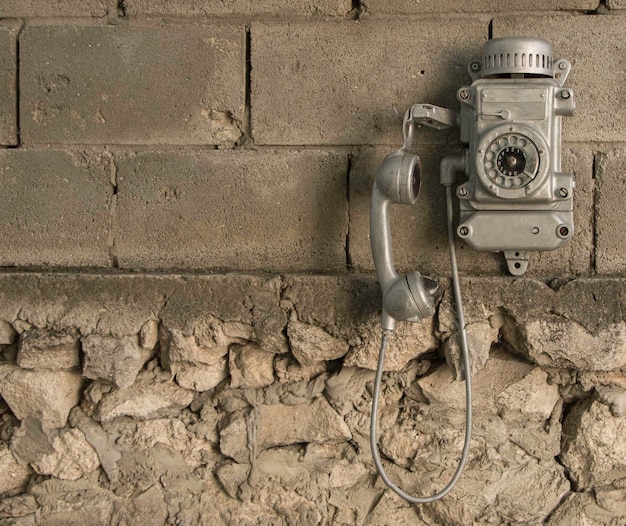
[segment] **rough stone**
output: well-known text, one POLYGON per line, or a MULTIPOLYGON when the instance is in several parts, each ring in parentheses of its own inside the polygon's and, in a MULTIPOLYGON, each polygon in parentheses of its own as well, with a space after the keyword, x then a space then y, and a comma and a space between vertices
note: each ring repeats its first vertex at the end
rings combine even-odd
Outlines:
POLYGON ((16 341, 18 334, 14 327, 8 322, 0 319, 0 345, 11 345, 16 341))
POLYGON ((242 346, 234 345, 229 349, 229 362, 230 384, 230 388, 261 388, 271 385, 274 381, 274 354, 266 352, 256 344, 253 343, 242 346))
POLYGON ((0 519, 24 517, 36 512, 38 505, 35 499, 32 495, 19 495, 19 496, 4 498, 0 500, 0 519))
POLYGON ((626 434, 626 416, 616 417, 611 414, 609 407, 592 398, 577 404, 567 417, 563 426, 564 443, 561 457, 572 478, 577 484, 580 490, 587 490, 604 486, 609 487, 617 483, 626 483, 626 444, 623 439, 626 434))
POLYGON ((95 451, 98 457, 100 463, 110 482, 116 483, 118 479, 118 473, 119 469, 117 463, 120 459, 121 455, 117 449, 113 446, 109 437, 99 424, 90 418, 77 406, 70 413, 69 421, 71 426, 78 429, 85 435, 85 439, 95 451))
POLYGON ((161 524, 166 524, 168 514, 167 505, 164 498, 162 485, 158 483, 133 498, 128 499, 114 510, 111 520, 112 524, 123 522, 140 526, 145 526, 161 524))
MULTIPOLYGON (((495 350, 484 367, 472 379, 474 393, 473 402, 474 411, 494 414, 498 414, 497 400, 499 395, 509 387, 524 379, 535 368, 529 363, 519 361, 501 351, 495 350)), ((424 395, 432 403, 439 402, 459 410, 464 410, 465 404, 465 382, 455 381, 449 367, 441 366, 431 374, 422 378, 417 381, 424 395)))
POLYGON ((261 405, 254 411, 256 428, 256 446, 259 450, 298 443, 320 443, 345 441, 351 439, 351 432, 343 420, 323 398, 318 398, 309 403, 291 406, 279 405, 261 405))
POLYGON ((79 403, 83 382, 80 372, 72 371, 29 371, 10 364, 0 365, 0 393, 18 419, 22 420, 27 417, 39 418, 46 428, 59 428, 65 426, 70 410, 79 403))
POLYGON ((545 38, 547 34, 554 45, 555 57, 568 59, 573 65, 570 75, 567 80, 567 86, 573 89, 577 106, 575 117, 563 120, 563 138, 567 141, 621 141, 622 133, 622 124, 626 118, 623 108, 615 108, 614 101, 626 96, 626 87, 619 80, 619 73, 615 70, 606 69, 602 64, 618 62, 626 50, 626 45, 621 37, 623 30, 622 22, 619 17, 611 16, 508 16, 496 17, 493 21, 493 37, 520 36, 545 38), (597 42, 591 49, 587 42, 597 42))
POLYGON ((38 369, 59 370, 76 368, 80 366, 80 344, 78 335, 74 332, 52 332, 40 329, 31 329, 21 333, 19 348, 17 356, 17 366, 28 369, 38 369))
POLYGON ((59 479, 76 480, 98 468, 100 464, 96 452, 86 440, 84 435, 79 429, 64 429, 50 439, 50 445, 52 450, 49 454, 45 454, 30 464, 38 474, 51 475, 59 479))
POLYGON ((3 168, 0 174, 0 181, 3 191, 0 195, 0 218, 4 226, 0 234, 0 266, 18 266, 105 267, 111 265, 107 245, 109 233, 109 204, 113 194, 113 187, 110 183, 109 162, 105 155, 94 152, 68 152, 57 150, 1 149, 0 162, 3 168))
MULTIPOLYGON (((488 321, 472 323, 466 325, 466 330, 471 367, 472 373, 475 373, 484 367, 488 359, 491 348, 499 339, 499 331, 497 327, 493 327, 488 321)), ((458 331, 455 331, 445 340, 443 348, 446 361, 452 368, 455 379, 460 381, 463 377, 462 360, 462 354, 459 341, 458 331)))
POLYGON ((560 367, 591 371, 609 371, 626 366, 626 323, 620 322, 603 329, 592 332, 575 320, 571 320, 561 316, 546 314, 540 318, 523 324, 506 322, 502 332, 504 338, 518 351, 523 353, 536 363, 542 366, 560 367))
POLYGON ((626 520, 626 512, 616 513, 610 509, 605 508, 592 493, 572 493, 565 498, 561 504, 550 517, 546 524, 548 526, 569 526, 573 524, 578 524, 588 526, 600 526, 613 525, 617 526, 626 520))
POLYGON ((90 335, 82 338, 82 349, 84 354, 83 375, 88 378, 111 383, 117 387, 124 388, 133 384, 139 372, 152 355, 152 350, 140 347, 137 336, 125 337, 121 339, 97 335, 90 335))
POLYGON ((182 363, 173 363, 171 366, 171 372, 175 375, 176 381, 183 388, 201 392, 211 390, 228 377, 228 359, 224 356, 219 359, 215 364, 211 365, 182 363))
MULTIPOLYGON (((398 371, 405 367, 409 361, 416 358, 437 348, 439 342, 433 334, 433 319, 429 318, 417 323, 402 323, 398 325, 393 338, 389 339, 389 346, 384 366, 386 371, 398 371)), ((353 346, 343 362, 345 366, 356 366, 372 370, 376 369, 380 347, 380 332, 379 319, 368 327, 367 338, 353 346)))
POLYGON ((245 0, 240 0, 226 4, 216 3, 209 0, 198 1, 194 0, 180 0, 173 2, 166 0, 125 0, 125 11, 128 16, 159 16, 157 15, 200 17, 205 16, 236 15, 277 15, 281 16, 290 15, 313 15, 342 16, 347 14, 352 9, 350 0, 319 0, 294 3, 288 0, 264 0, 252 2, 245 0))
POLYGON ((117 24, 98 26, 72 25, 27 26, 20 38, 21 137, 25 143, 104 144, 191 144, 233 146, 241 136, 239 125, 244 113, 245 60, 243 27, 207 25, 126 26, 117 24))
POLYGON ((496 395, 495 401, 500 416, 507 422, 516 421, 529 422, 538 421, 542 422, 548 420, 552 414, 557 403, 560 399, 559 390, 557 384, 548 384, 548 374, 539 368, 534 368, 530 373, 520 380, 506 387, 503 391, 496 395))
POLYGON ((344 340, 332 336, 320 328, 313 325, 295 321, 290 321, 287 327, 287 332, 292 353, 302 366, 308 366, 320 361, 334 360, 342 357, 349 351, 349 344, 344 340))
POLYGON ((626 390, 613 387, 597 386, 596 391, 600 401, 609 406, 613 416, 619 417, 626 416, 626 390))
MULTIPOLYGON (((254 66, 251 73, 252 134, 257 144, 301 145, 306 144, 401 144, 401 114, 415 102, 422 101, 446 107, 456 107, 455 94, 460 82, 469 81, 466 67, 471 58, 477 55, 487 37, 487 26, 479 18, 465 17, 461 19, 431 20, 362 20, 357 24, 322 22, 253 22, 251 29, 251 59, 254 66), (278 73, 282 82, 275 82, 278 73)), ((448 134, 427 132, 421 135, 421 140, 443 142, 448 134)))
POLYGON ((6 444, 0 442, 0 495, 12 491, 22 492, 25 488, 33 472, 31 468, 27 465, 20 465, 8 448, 6 444))
POLYGON ((141 347, 148 349, 153 349, 159 341, 159 325, 157 320, 148 320, 141 328, 139 334, 139 343, 141 347))
POLYGON ((115 390, 103 398, 99 407, 99 415, 101 422, 107 422, 122 416, 129 416, 140 420, 166 417, 176 415, 193 401, 192 392, 164 379, 150 382, 149 376, 145 378, 140 377, 136 383, 127 388, 115 390))
POLYGON ((345 245, 348 223, 346 188, 347 155, 338 152, 304 151, 259 152, 238 150, 234 152, 174 152, 170 151, 144 152, 117 161, 118 192, 116 231, 116 252, 121 268, 215 269, 220 268, 272 271, 303 270, 333 271, 345 269, 345 245))

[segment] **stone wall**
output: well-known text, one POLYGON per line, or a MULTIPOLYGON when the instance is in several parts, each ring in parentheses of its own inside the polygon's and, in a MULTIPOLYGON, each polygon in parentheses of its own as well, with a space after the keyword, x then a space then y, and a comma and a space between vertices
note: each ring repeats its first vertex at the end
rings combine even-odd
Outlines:
MULTIPOLYGON (((626 521, 626 249, 623 161, 626 88, 622 76, 626 3, 621 0, 565 0, 505 2, 430 0, 203 1, 181 0, 0 0, 0 454, 0 525, 234 525, 623 525, 626 521), (468 466, 454 490, 442 502, 412 507, 388 490, 376 474, 368 446, 374 371, 380 342, 380 296, 369 249, 369 202, 374 172, 385 155, 401 143, 400 114, 415 101, 454 107, 457 88, 470 81, 465 68, 489 37, 524 35, 545 37, 574 65, 568 83, 576 93, 578 112, 564 123, 563 166, 576 174, 576 234, 556 252, 534 254, 524 279, 505 278, 502 257, 458 247, 475 389, 473 438, 468 466)), ((441 157, 462 147, 455 132, 422 131, 416 140, 425 175, 419 204, 392 211, 397 266, 432 275, 446 290, 434 317, 419 324, 399 323, 386 360, 380 412, 380 446, 387 471, 408 491, 423 496, 443 488, 454 472, 464 437, 464 393, 448 279, 444 204, 437 174, 441 157)))

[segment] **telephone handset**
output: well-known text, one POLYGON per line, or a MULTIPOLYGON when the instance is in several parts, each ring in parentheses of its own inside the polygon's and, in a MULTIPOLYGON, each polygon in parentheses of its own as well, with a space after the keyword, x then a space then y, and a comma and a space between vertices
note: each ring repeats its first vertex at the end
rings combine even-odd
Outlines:
POLYGON ((489 40, 483 47, 481 60, 471 60, 468 70, 473 82, 457 91, 457 98, 461 105, 460 112, 425 104, 416 104, 405 113, 403 124, 404 146, 387 156, 378 170, 373 188, 370 224, 372 254, 382 291, 382 337, 373 395, 370 440, 374 461, 379 474, 390 488, 411 503, 426 503, 440 499, 450 491, 460 476, 469 453, 472 419, 471 400, 472 396, 470 363, 454 245, 455 235, 477 250, 503 252, 510 273, 519 276, 526 272, 531 251, 555 249, 573 235, 573 191, 575 184, 573 174, 561 172, 561 116, 572 116, 575 108, 572 89, 563 87, 572 65, 565 59, 553 60, 552 43, 538 38, 510 37, 489 40), (413 205, 417 200, 421 178, 421 168, 418 156, 411 149, 416 124, 436 128, 459 127, 461 141, 469 145, 463 154, 443 157, 440 169, 440 181, 446 189, 448 240, 452 270, 452 282, 466 388, 466 434, 460 461, 451 481, 439 492, 429 497, 416 497, 409 495, 393 484, 383 469, 376 438, 378 406, 386 348, 397 321, 417 322, 434 314, 442 292, 437 282, 421 276, 417 271, 399 276, 394 269, 388 207, 393 204, 413 205), (467 180, 455 188, 459 204, 459 225, 455 228, 453 222, 453 186, 459 172, 467 174, 467 180))
POLYGON ((405 118, 405 146, 386 157, 377 173, 372 194, 372 204, 370 212, 371 244, 373 257, 383 295, 382 326, 384 330, 395 330, 395 320, 417 322, 433 315, 441 293, 438 282, 422 277, 417 271, 402 275, 396 273, 393 262, 392 245, 389 216, 389 207, 393 204, 413 205, 418 197, 421 180, 421 168, 419 157, 409 151, 411 145, 414 126, 410 119, 405 118))

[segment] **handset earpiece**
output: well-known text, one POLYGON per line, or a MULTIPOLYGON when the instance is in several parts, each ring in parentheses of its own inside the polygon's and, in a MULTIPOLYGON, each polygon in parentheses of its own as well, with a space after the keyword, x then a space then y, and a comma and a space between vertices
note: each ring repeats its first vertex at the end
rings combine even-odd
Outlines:
POLYGON ((387 330, 394 330, 396 321, 418 322, 435 313, 435 307, 440 295, 438 283, 421 276, 419 272, 414 272, 404 275, 397 275, 393 264, 392 243, 389 218, 389 205, 394 204, 413 205, 418 197, 421 180, 421 166, 418 156, 407 151, 405 137, 405 146, 387 156, 384 160, 377 173, 372 194, 372 203, 370 213, 370 236, 373 257, 383 295, 382 329, 387 330))

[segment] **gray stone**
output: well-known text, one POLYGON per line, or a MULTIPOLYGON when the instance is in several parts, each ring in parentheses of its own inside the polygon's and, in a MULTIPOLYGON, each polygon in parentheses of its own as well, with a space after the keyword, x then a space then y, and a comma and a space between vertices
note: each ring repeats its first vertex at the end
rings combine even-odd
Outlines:
POLYGON ((6 444, 0 442, 0 494, 12 491, 22 492, 25 488, 33 472, 31 468, 27 465, 20 465, 8 448, 6 444))
POLYGON ((38 369, 59 370, 76 368, 80 366, 80 344, 78 334, 74 332, 53 332, 42 329, 31 329, 21 333, 19 348, 17 356, 17 366, 28 369, 38 369))
POLYGON ((308 366, 320 361, 334 360, 342 357, 349 351, 349 345, 345 340, 333 337, 322 329, 313 325, 295 321, 290 321, 287 327, 287 332, 292 353, 302 366, 308 366))
POLYGON ((347 157, 344 153, 313 151, 256 152, 238 150, 234 152, 145 152, 122 158, 117 162, 118 196, 115 236, 118 261, 122 268, 212 269, 219 268, 271 271, 340 270, 345 269, 345 245, 348 223, 346 192, 347 157))
POLYGON ((623 438, 626 434, 626 416, 617 417, 612 415, 608 406, 593 399, 589 399, 577 404, 568 415, 563 426, 564 443, 561 458, 568 470, 571 478, 575 481, 580 490, 587 490, 599 487, 610 487, 617 484, 623 484, 626 480, 626 443, 623 438))
POLYGON ((240 488, 247 480, 250 470, 250 464, 239 464, 235 462, 227 462, 217 468, 216 475, 222 486, 229 496, 234 499, 238 498, 240 492, 240 488))
POLYGON ((229 362, 230 384, 230 388, 261 388, 271 385, 274 381, 274 354, 266 352, 256 344, 252 343, 243 346, 237 345, 230 346, 229 355, 229 362))
POLYGON ((258 0, 254 1, 244 0, 231 1, 227 4, 213 2, 209 0, 179 0, 175 2, 168 0, 125 0, 125 13, 130 16, 157 16, 161 15, 174 16, 189 16, 187 17, 242 15, 251 16, 276 15, 280 16, 291 15, 311 15, 344 16, 352 9, 350 0, 319 0, 294 3, 289 0, 258 0))
POLYGON ((70 410, 79 403, 83 382, 80 372, 72 371, 29 371, 10 364, 0 365, 0 393, 18 419, 22 420, 29 416, 40 419, 45 428, 57 428, 65 426, 70 410))
POLYGON ((626 96, 626 86, 617 79, 619 73, 615 70, 606 70, 602 64, 618 62, 626 51, 626 44, 621 37, 623 30, 622 21, 616 16, 579 16, 575 14, 571 16, 508 16, 496 17, 493 22, 493 37, 516 36, 537 37, 544 38, 548 35, 554 46, 556 57, 568 59, 573 65, 570 75, 567 80, 567 86, 573 89, 576 99, 577 107, 575 117, 563 121, 563 136, 566 141, 588 142, 593 141, 621 141, 623 124, 625 117, 624 108, 618 107, 610 101, 620 100, 626 96), (597 41, 597 45, 589 47, 588 43, 597 41))
POLYGON ((113 193, 106 156, 91 152, 67 152, 55 150, 2 149, 0 153, 0 164, 4 167, 0 174, 0 181, 3 191, 0 195, 0 218, 5 226, 0 233, 0 265, 5 266, 58 266, 73 267, 82 266, 105 267, 110 265, 108 246, 109 228, 109 206, 113 193))
POLYGON ((20 36, 21 124, 21 137, 25 143, 106 144, 208 144, 232 147, 241 137, 240 123, 243 118, 245 74, 244 32, 242 26, 190 25, 183 26, 170 24, 158 26, 101 25, 97 26, 71 25, 28 26, 20 36))
MULTIPOLYGON (((466 324, 466 330, 471 369, 474 374, 482 369, 489 358, 489 355, 492 345, 498 341, 499 337, 499 331, 497 327, 494 327, 487 321, 466 324)), ((453 374, 456 380, 463 380, 462 357, 458 331, 454 331, 445 341, 443 347, 446 360, 453 370, 453 374)))
MULTIPOLYGON (((301 145, 306 144, 401 144, 401 115, 415 102, 426 102, 448 107, 456 107, 456 89, 462 81, 468 82, 467 63, 478 53, 487 37, 487 25, 476 16, 436 20, 362 20, 355 24, 325 22, 253 22, 251 29, 251 58, 253 66, 251 75, 252 134, 257 144, 301 145), (276 82, 276 73, 280 72, 281 82, 276 82)), ((423 132, 419 140, 445 142, 447 133, 423 132)))
POLYGON ((87 378, 110 383, 117 387, 124 388, 133 384, 139 372, 152 355, 152 350, 139 347, 137 336, 118 338, 96 335, 90 335, 82 339, 82 347, 84 355, 83 374, 87 378))
POLYGON ((140 377, 136 383, 127 388, 115 390, 103 398, 99 407, 100 422, 107 422, 122 416, 128 416, 141 420, 159 418, 176 415, 193 401, 193 394, 190 390, 184 389, 169 381, 162 379, 152 380, 146 375, 145 379, 140 377))
POLYGON ((134 497, 126 500, 120 505, 116 507, 111 518, 111 524, 127 522, 125 523, 141 526, 147 526, 159 524, 166 524, 168 513, 167 505, 164 499, 163 488, 159 482, 145 491, 134 497))

